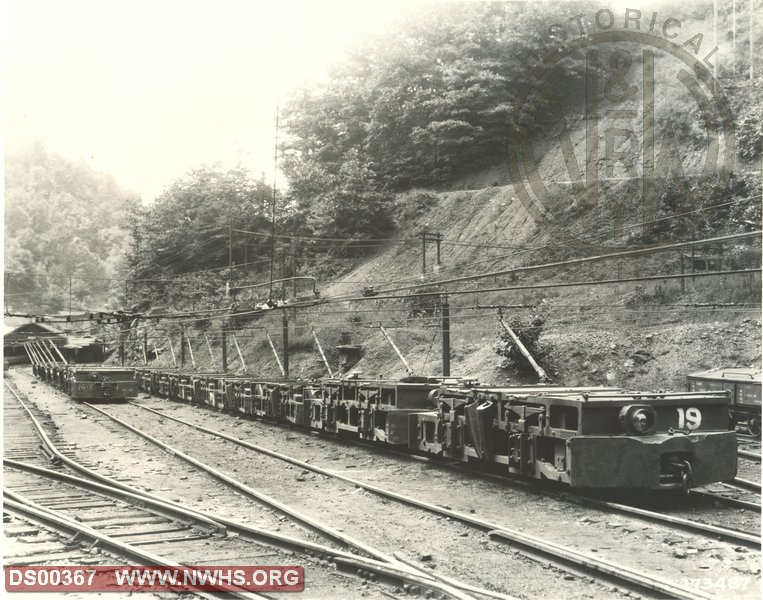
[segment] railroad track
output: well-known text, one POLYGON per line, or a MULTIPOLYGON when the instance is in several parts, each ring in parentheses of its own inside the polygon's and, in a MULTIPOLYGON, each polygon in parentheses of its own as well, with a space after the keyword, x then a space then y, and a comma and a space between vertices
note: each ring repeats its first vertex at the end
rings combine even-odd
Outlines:
MULTIPOLYGON (((578 572, 582 566, 590 573, 596 573, 600 577, 625 583, 626 587, 633 587, 655 591, 662 595, 673 597, 702 598, 711 597, 696 589, 678 586, 669 581, 646 575, 586 553, 582 553, 524 533, 510 530, 488 521, 404 497, 391 491, 389 498, 400 501, 469 525, 479 530, 486 531, 497 541, 509 541, 512 545, 530 549, 533 553, 542 555, 558 563, 569 565, 571 571, 578 572)), ((95 407, 89 406, 110 419, 138 433, 136 428, 95 407)), ((180 457, 178 450, 152 437, 151 441, 173 454, 180 457)), ((760 547, 760 540, 751 536, 747 539, 748 545, 760 547)), ((411 564, 411 561, 396 553, 394 557, 401 563, 411 564)), ((484 594, 491 597, 507 597, 499 594, 484 594)), ((160 412, 163 418, 179 420, 160 412)), ((141 431, 142 438, 149 439, 145 434, 141 431)), ((459 582, 454 582, 461 585, 463 590, 467 587, 459 582)), ((186 461, 187 454, 182 457, 186 461)))
MULTIPOLYGON (((192 424, 139 404, 130 403, 139 408, 151 411, 164 418, 176 421, 257 451, 262 452, 312 471, 347 482, 373 493, 409 506, 415 507, 451 520, 460 522, 480 531, 487 532, 492 539, 524 548, 569 567, 575 572, 579 572, 582 565, 586 571, 608 580, 615 580, 629 587, 652 591, 669 597, 684 598, 702 598, 710 596, 694 588, 686 588, 663 579, 602 559, 595 555, 575 550, 535 536, 512 530, 490 521, 431 504, 321 469, 305 462, 260 448, 222 433, 192 424)), ((102 409, 89 405, 94 410, 175 455, 195 464, 201 462, 102 409)), ((713 530, 711 535, 706 528, 705 533, 715 538, 726 535, 735 541, 756 548, 760 548, 760 538, 749 534, 710 526, 713 530)), ((230 481, 231 477, 225 476, 223 480, 230 481)))
MULTIPOLYGON (((604 501, 572 494, 565 494, 569 498, 586 505, 611 512, 616 512, 678 528, 715 539, 719 538, 759 549, 761 545, 761 537, 731 529, 719 527, 617 503, 604 501)), ((330 471, 300 460, 209 428, 203 427, 160 411, 131 402, 133 406, 165 418, 252 450, 317 473, 340 480, 384 497, 421 507, 425 504, 371 484, 330 471)), ((427 509, 437 514, 454 518, 447 510, 430 504, 427 509)), ((498 477, 502 482, 505 478, 498 477)))
POLYGON ((741 457, 747 459, 760 463, 761 461, 761 453, 755 453, 743 450, 738 450, 737 454, 741 457))
POLYGON ((760 496, 761 492, 761 484, 744 479, 739 478, 735 478, 733 481, 725 482, 721 485, 731 488, 745 491, 754 493, 760 496))
MULTIPOLYGON (((342 550, 290 537, 248 526, 218 515, 208 515, 137 489, 99 474, 59 452, 39 421, 14 389, 5 381, 6 385, 31 420, 48 456, 52 456, 54 460, 90 477, 98 482, 78 478, 9 459, 4 461, 6 468, 35 474, 49 480, 42 488, 50 485, 50 480, 57 479, 65 484, 104 494, 109 493, 112 498, 124 501, 131 498, 137 504, 149 503, 158 513, 165 511, 192 520, 200 520, 223 534, 227 531, 244 537, 243 544, 252 539, 323 560, 328 560, 345 570, 353 572, 363 579, 378 579, 398 584, 408 590, 464 600, 473 599, 472 593, 501 600, 516 600, 509 596, 474 587, 441 575, 437 576, 394 557, 388 557, 369 547, 364 548, 364 555, 359 556, 342 550)), ((6 502, 16 513, 39 523, 47 513, 48 518, 44 524, 71 534, 77 515, 73 518, 63 514, 54 514, 52 508, 36 505, 30 498, 25 498, 11 491, 6 502)), ((101 533, 97 538, 95 528, 90 527, 79 534, 116 550, 124 556, 133 550, 101 533)), ((149 552, 134 552, 128 557, 144 564, 178 566, 149 552)), ((80 501, 84 501, 84 495, 78 489, 77 493, 62 494, 55 499, 76 508, 80 501)), ((84 503, 100 504, 97 509, 112 505, 104 500, 92 500, 84 503)), ((154 533, 171 533, 168 527, 154 527, 154 533)), ((227 554, 231 556, 240 556, 246 554, 229 548, 227 554)), ((173 540, 163 539, 145 541, 149 545, 173 540)), ((250 593, 242 592, 247 599, 259 597, 250 593)), ((204 555, 210 552, 209 546, 203 548, 204 555)), ((283 559, 281 564, 287 564, 290 559, 283 559)), ((25 447, 33 448, 35 444, 26 444, 25 447)), ((321 531, 321 524, 315 523, 316 527, 321 531)), ((205 542, 213 538, 205 535, 205 542)), ((187 537, 184 541, 198 538, 187 537)))

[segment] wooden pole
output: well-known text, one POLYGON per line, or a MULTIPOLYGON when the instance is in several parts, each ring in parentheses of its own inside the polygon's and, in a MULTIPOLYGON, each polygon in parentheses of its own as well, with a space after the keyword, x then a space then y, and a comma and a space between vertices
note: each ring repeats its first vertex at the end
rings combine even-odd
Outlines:
POLYGON ((224 321, 221 327, 221 349, 222 371, 227 373, 227 345, 226 324, 224 321))
POLYGON ((185 366, 185 332, 184 327, 181 323, 180 336, 180 348, 181 368, 185 366))
POLYGON ((147 327, 144 327, 143 332, 142 353, 143 353, 144 361, 144 365, 148 364, 147 358, 148 344, 147 331, 147 327))
MULTIPOLYGON (((285 309, 282 313, 282 334, 283 356, 283 369, 285 378, 289 378, 289 346, 288 337, 289 333, 288 328, 288 321, 287 312, 285 309)), ((286 284, 284 282, 284 290, 286 284)))
POLYGON ((124 333, 121 322, 119 325, 118 333, 119 335, 119 349, 120 365, 125 367, 125 354, 124 333))
POLYGON ((191 343, 190 338, 186 337, 186 340, 193 367, 195 369, 197 368, 196 365, 194 356, 191 343))
MULTIPOLYGON (((680 273, 683 275, 685 272, 685 266, 684 255, 683 251, 679 251, 680 261, 680 273)), ((685 279, 681 277, 680 282, 680 286, 681 292, 685 292, 685 279)))
POLYGON ((442 337, 442 375, 446 377, 450 376, 450 332, 449 309, 449 304, 447 295, 443 295, 441 307, 442 337))

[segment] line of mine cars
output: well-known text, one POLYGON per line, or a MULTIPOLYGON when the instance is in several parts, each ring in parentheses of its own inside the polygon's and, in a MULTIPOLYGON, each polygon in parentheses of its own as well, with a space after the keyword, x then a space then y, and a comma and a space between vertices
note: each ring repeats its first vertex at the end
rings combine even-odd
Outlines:
POLYGON ((349 436, 468 463, 497 465, 512 473, 560 482, 579 488, 682 489, 735 478, 737 453, 735 432, 730 430, 730 395, 724 389, 680 392, 631 392, 616 388, 581 388, 544 386, 490 387, 466 379, 423 377, 394 380, 372 380, 355 377, 300 381, 277 381, 215 373, 197 373, 168 368, 133 367, 129 368, 35 363, 34 374, 77 398, 117 400, 137 396, 138 390, 175 400, 338 435, 349 436))

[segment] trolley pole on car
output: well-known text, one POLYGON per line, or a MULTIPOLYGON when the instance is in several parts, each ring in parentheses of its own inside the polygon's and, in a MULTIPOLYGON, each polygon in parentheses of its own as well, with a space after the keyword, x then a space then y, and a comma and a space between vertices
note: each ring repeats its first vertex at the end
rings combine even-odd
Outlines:
POLYGON ((286 373, 280 359, 272 340, 267 330, 265 330, 266 336, 270 345, 275 358, 277 364, 281 373, 284 378, 286 377, 286 373))
POLYGON ((213 353, 212 350, 210 341, 206 332, 205 331, 204 336, 208 350, 212 363, 214 369, 217 369, 217 362, 213 353))
POLYGON ((514 331, 507 325, 499 314, 498 320, 501 326, 509 335, 520 352, 525 357, 536 372, 541 382, 545 382, 549 380, 547 373, 540 367, 531 354, 520 340, 514 331))
POLYGON ((442 375, 446 377, 450 376, 450 330, 449 307, 449 303, 447 293, 442 296, 441 308, 442 350, 442 375))
POLYGON ((42 366, 47 366, 50 364, 48 359, 40 349, 37 341, 31 342, 31 346, 34 350, 37 355, 42 366))
POLYGON ((311 331, 321 356, 328 372, 330 378, 334 378, 334 375, 319 340, 315 331, 311 325, 311 331))
POLYGON ((28 348, 26 343, 21 343, 22 347, 30 360, 30 364, 35 365, 36 365, 36 363, 31 354, 29 348, 28 348))
POLYGON ((237 352, 243 368, 245 373, 249 371, 248 370, 246 364, 236 337, 235 334, 232 334, 232 338, 237 352))
POLYGON ((52 341, 48 340, 47 341, 50 345, 56 352, 59 356, 65 365, 69 363, 68 362, 58 348, 52 341))
POLYGON ((169 334, 167 337, 168 343, 174 366, 177 367, 177 363, 171 338, 170 338, 169 334))
POLYGON ((378 322, 378 327, 399 358, 403 364, 407 372, 411 376, 416 375, 408 362, 405 357, 394 342, 384 327, 381 322, 378 322))

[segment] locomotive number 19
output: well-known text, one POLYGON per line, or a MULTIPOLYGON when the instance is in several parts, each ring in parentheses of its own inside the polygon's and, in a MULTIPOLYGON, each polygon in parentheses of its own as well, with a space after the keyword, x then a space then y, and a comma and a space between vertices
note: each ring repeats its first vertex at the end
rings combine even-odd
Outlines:
POLYGON ((678 429, 683 429, 694 430, 700 427, 702 419, 702 416, 699 408, 691 407, 687 409, 677 408, 678 416, 678 429))

